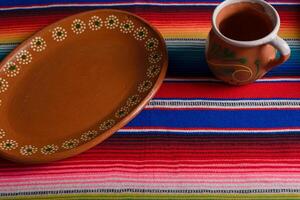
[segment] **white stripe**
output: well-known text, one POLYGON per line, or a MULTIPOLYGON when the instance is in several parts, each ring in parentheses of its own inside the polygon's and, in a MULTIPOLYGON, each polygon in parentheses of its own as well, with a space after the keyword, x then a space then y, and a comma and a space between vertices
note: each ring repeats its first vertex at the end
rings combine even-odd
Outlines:
MULTIPOLYGON (((13 187, 9 186, 3 187, 0 188, 0 192, 14 192, 19 191, 17 192, 30 191, 44 191, 69 190, 74 190, 78 189, 82 190, 87 189, 112 189, 110 188, 119 189, 142 189, 140 190, 147 189, 151 189, 156 190, 154 189, 165 190, 201 190, 205 189, 210 190, 229 190, 236 189, 234 190, 268 189, 300 189, 300 183, 292 183, 270 182, 264 182, 244 184, 231 184, 217 183, 219 184, 213 183, 196 183, 190 184, 179 182, 181 183, 156 183, 158 182, 150 183, 136 183, 126 182, 122 183, 114 182, 108 182, 106 183, 85 183, 87 184, 77 183, 69 184, 59 183, 48 185, 34 185, 17 186, 13 187)), ((213 172, 211 168, 210 171, 213 172)))
MULTIPOLYGON (((81 174, 77 174, 65 175, 59 174, 48 176, 43 176, 43 181, 50 180, 56 180, 60 177, 60 180, 69 179, 75 180, 86 179, 86 180, 90 179, 94 179, 111 177, 115 177, 125 179, 134 179, 138 180, 142 179, 151 180, 155 179, 168 180, 191 180, 191 178, 200 180, 204 179, 217 180, 223 180, 223 182, 229 179, 236 178, 233 180, 239 181, 241 174, 231 174, 227 175, 221 174, 209 174, 205 173, 203 174, 199 173, 190 175, 184 173, 180 174, 176 174, 176 176, 171 176, 166 173, 145 173, 141 174, 120 172, 118 173, 115 172, 111 173, 107 172, 105 173, 81 174)), ((300 180, 300 175, 294 173, 290 175, 282 174, 262 173, 264 174, 246 174, 242 177, 248 180, 265 180, 263 179, 271 180, 269 179, 276 180, 295 180, 293 181, 300 180)), ((34 176, 26 177, 28 176, 22 177, 6 177, 0 178, 1 182, 4 183, 7 181, 21 182, 22 181, 31 181, 35 182, 37 180, 41 180, 41 175, 36 177, 34 176)), ((99 167, 103 166, 100 163, 98 166, 99 167)), ((285 166, 289 166, 289 164, 285 164, 285 166)))
MULTIPOLYGON (((220 3, 199 3, 201 2, 195 3, 160 3, 156 2, 152 3, 148 2, 136 2, 132 3, 96 3, 92 4, 90 3, 86 3, 78 4, 80 3, 60 4, 41 5, 25 6, 18 6, 10 7, 0 8, 0 11, 9 10, 28 9, 50 8, 61 7, 86 7, 105 6, 113 7, 118 6, 215 6, 219 4, 220 3)), ((283 2, 273 2, 270 4, 275 5, 300 5, 300 3, 298 2, 287 2, 289 3, 283 2)))
MULTIPOLYGON (((62 180, 37 180, 30 182, 26 181, 10 182, 4 182, 0 183, 0 187, 17 187, 21 184, 24 185, 28 185, 35 184, 37 187, 37 184, 42 185, 70 184, 83 184, 83 181, 86 184, 102 184, 106 182, 111 183, 123 182, 127 183, 154 184, 156 183, 161 184, 166 184, 170 185, 175 184, 179 184, 183 182, 186 184, 200 184, 198 185, 205 184, 221 184, 225 182, 231 184, 244 185, 256 183, 269 182, 279 184, 279 183, 284 184, 290 184, 286 182, 289 181, 292 183, 296 183, 300 184, 300 179, 292 178, 294 179, 288 178, 267 178, 257 179, 259 178, 252 179, 246 178, 248 179, 237 179, 219 180, 213 179, 215 180, 207 179, 183 179, 169 178, 165 179, 159 178, 155 179, 147 178, 149 179, 143 178, 132 178, 110 177, 111 178, 102 177, 98 178, 94 177, 84 177, 80 179, 62 180)), ((179 167, 181 166, 176 166, 179 167)), ((23 187, 25 186, 20 186, 23 187)))
POLYGON ((197 100, 172 99, 168 100, 160 99, 152 99, 146 107, 148 109, 192 109, 190 108, 197 109, 195 108, 202 109, 250 109, 248 108, 257 109, 300 109, 300 100, 243 100, 205 100, 201 99, 197 100))
MULTIPOLYGON (((170 81, 185 82, 189 82, 193 81, 198 82, 221 82, 220 80, 213 78, 167 78, 163 81, 170 81)), ((256 80, 256 82, 277 82, 281 81, 294 82, 299 82, 300 80, 300 78, 264 78, 256 80)))
POLYGON ((264 79, 259 79, 255 82, 270 82, 285 81, 292 81, 290 82, 296 81, 300 81, 300 78, 262 78, 264 79))
POLYGON ((292 129, 294 128, 287 128, 279 129, 281 128, 275 129, 249 129, 247 130, 243 129, 233 130, 219 129, 221 130, 215 129, 178 129, 158 128, 153 128, 145 129, 147 128, 142 129, 134 128, 128 128, 124 129, 120 129, 118 132, 118 133, 122 133, 122 132, 126 133, 130 133, 132 132, 136 133, 141 132, 160 132, 179 133, 273 133, 292 132, 300 132, 300 129, 298 128, 292 129))

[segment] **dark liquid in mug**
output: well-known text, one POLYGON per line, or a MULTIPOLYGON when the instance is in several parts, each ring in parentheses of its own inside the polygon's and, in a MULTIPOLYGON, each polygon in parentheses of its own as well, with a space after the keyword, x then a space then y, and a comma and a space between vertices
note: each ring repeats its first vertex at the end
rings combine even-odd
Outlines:
POLYGON ((245 9, 238 11, 235 13, 229 16, 221 21, 219 27, 220 32, 227 37, 236 40, 243 41, 247 41, 256 40, 262 38, 270 33, 273 29, 273 24, 271 20, 268 15, 262 12, 249 8, 250 9, 245 9))

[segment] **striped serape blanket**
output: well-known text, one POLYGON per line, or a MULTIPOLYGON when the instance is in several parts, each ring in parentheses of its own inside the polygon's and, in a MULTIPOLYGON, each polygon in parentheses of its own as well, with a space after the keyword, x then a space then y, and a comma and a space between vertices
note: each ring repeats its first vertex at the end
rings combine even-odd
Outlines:
POLYGON ((209 71, 204 58, 205 39, 209 30, 212 11, 220 1, 216 0, 45 0, 9 0, 0 2, 0 60, 34 32, 59 19, 79 12, 99 8, 114 8, 132 12, 146 19, 160 30, 167 42, 170 62, 168 76, 156 96, 134 120, 105 142, 78 156, 65 160, 48 164, 22 166, 0 159, 0 199, 176 199, 300 199, 300 135, 300 0, 270 0, 281 16, 280 36, 287 40, 292 50, 292 55, 288 62, 268 73, 266 77, 252 84, 239 87, 228 86, 213 78, 209 71))

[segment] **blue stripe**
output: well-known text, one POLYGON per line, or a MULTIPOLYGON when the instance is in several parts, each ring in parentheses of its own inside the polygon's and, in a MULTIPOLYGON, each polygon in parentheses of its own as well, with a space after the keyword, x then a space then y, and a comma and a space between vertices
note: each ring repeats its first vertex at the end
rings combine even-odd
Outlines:
MULTIPOLYGON (((3 0, 1 1, 0 2, 0 6, 4 7, 21 6, 43 5, 52 4, 61 4, 80 3, 135 3, 139 1, 133 0, 42 0, 44 1, 38 0, 3 0)), ((154 3, 201 3, 205 2, 212 3, 219 3, 223 1, 224 0, 204 0, 206 1, 200 0, 175 0, 177 1, 171 0, 147 0, 141 2, 154 3)), ((285 3, 294 2, 296 1, 281 1, 285 3)), ((275 0, 271 1, 268 2, 278 2, 275 0)))
MULTIPOLYGON (((175 43, 170 43, 171 40, 168 40, 167 44, 168 48, 169 57, 169 61, 168 76, 174 76, 178 75, 183 76, 212 76, 212 75, 206 63, 204 53, 204 42, 200 43, 190 42, 188 41, 180 42, 180 45, 175 43)), ((300 76, 300 43, 297 39, 297 42, 291 46, 292 53, 290 59, 285 63, 280 66, 275 68, 268 73, 267 76, 300 76)), ((0 44, 0 60, 2 59, 18 45, 16 44, 0 44)))
POLYGON ((38 0, 25 0, 27 1, 21 0, 4 0, 0 1, 0 6, 6 7, 11 6, 21 6, 40 5, 54 4, 75 3, 110 3, 127 2, 133 2, 135 1, 117 0, 42 0, 44 1, 38 0))
POLYGON ((145 110, 126 126, 131 127, 139 126, 149 127, 153 126, 160 127, 191 128, 197 128, 201 127, 210 128, 208 127, 217 128, 271 128, 294 127, 298 127, 300 120, 300 110, 262 110, 256 111, 252 110, 234 111, 224 111, 202 110, 186 110, 182 111, 170 110, 145 110))
POLYGON ((163 131, 165 132, 159 131, 151 131, 147 132, 143 131, 139 132, 137 131, 133 132, 120 130, 115 134, 122 135, 149 135, 147 136, 154 135, 206 135, 225 136, 244 135, 242 136, 251 135, 255 135, 255 137, 258 135, 281 135, 299 135, 300 132, 282 132, 278 133, 272 132, 259 132, 251 133, 251 131, 247 132, 236 132, 232 133, 226 132, 191 132, 189 133, 181 131, 175 132, 171 132, 163 131))
MULTIPOLYGON (((134 0, 42 0, 44 1, 38 0, 25 0, 27 1, 21 0, 3 0, 1 1, 0 2, 0 6, 21 6, 38 5, 42 4, 45 5, 49 4, 53 4, 76 3, 121 3, 119 2, 131 3, 138 2, 134 0)), ((152 1, 147 0, 142 2, 155 3, 174 3, 174 0, 150 0, 152 1)), ((175 2, 185 3, 188 2, 201 3, 204 1, 200 0, 187 0, 189 1, 183 0, 176 0, 175 2)), ((205 0, 205 2, 222 2, 222 0, 205 0)))

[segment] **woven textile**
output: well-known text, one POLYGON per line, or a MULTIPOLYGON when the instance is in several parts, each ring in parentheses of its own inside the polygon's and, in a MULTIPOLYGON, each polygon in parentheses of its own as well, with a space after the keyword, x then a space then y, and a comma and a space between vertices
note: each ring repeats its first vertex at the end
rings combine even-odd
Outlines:
POLYGON ((289 61, 269 72, 266 77, 250 85, 235 87, 225 85, 212 77, 205 62, 204 55, 205 38, 210 28, 210 21, 213 10, 220 1, 214 0, 147 0, 143 1, 107 0, 26 0, 0 1, 0 60, 22 41, 41 28, 64 17, 83 11, 99 8, 115 8, 132 12, 146 19, 160 30, 167 42, 170 62, 168 76, 156 96, 138 116, 125 127, 109 139, 88 151, 70 159, 43 165, 20 166, 0 159, 0 199, 176 199, 300 199, 300 39, 300 0, 280 0, 270 1, 279 12, 281 19, 280 36, 287 40, 292 50, 292 55, 289 61))

